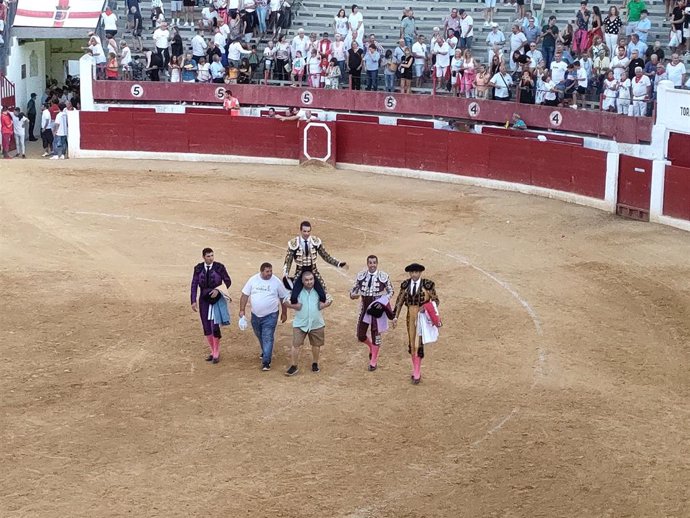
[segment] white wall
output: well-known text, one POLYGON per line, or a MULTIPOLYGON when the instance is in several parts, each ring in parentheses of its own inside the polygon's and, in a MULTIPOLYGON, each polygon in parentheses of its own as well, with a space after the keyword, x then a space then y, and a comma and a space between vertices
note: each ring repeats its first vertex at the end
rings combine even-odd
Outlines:
POLYGON ((47 46, 46 51, 47 73, 50 78, 56 79, 59 85, 63 85, 66 78, 66 61, 73 60, 78 60, 85 54, 81 47, 87 45, 86 38, 79 40, 73 40, 55 39, 46 41, 47 46))
MULTIPOLYGON (((45 56, 45 42, 41 41, 31 42, 25 42, 21 45, 17 45, 17 40, 13 38, 13 43, 8 62, 7 76, 9 80, 15 84, 15 89, 16 105, 25 110, 31 93, 36 93, 38 103, 45 88, 46 61, 45 56), (25 67, 25 78, 22 80, 22 68, 25 67), (32 67, 32 60, 35 65, 32 67)), ((37 110, 41 107, 37 105, 37 110)))

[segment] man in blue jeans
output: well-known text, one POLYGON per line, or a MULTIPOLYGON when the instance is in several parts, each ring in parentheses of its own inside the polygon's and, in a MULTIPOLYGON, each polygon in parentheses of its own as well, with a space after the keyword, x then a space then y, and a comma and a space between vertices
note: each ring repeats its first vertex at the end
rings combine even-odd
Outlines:
POLYGON ((369 45, 368 50, 364 57, 364 61, 367 77, 367 82, 366 91, 378 91, 378 79, 379 67, 381 59, 381 56, 377 49, 376 45, 373 43, 369 45))
POLYGON ((251 325, 261 347, 262 371, 269 371, 272 357, 275 330, 277 326, 279 307, 281 311, 281 323, 285 323, 287 319, 287 309, 284 299, 291 294, 277 277, 273 275, 271 263, 263 263, 260 267, 260 272, 249 279, 242 290, 239 314, 240 318, 244 317, 247 302, 251 300, 251 325))

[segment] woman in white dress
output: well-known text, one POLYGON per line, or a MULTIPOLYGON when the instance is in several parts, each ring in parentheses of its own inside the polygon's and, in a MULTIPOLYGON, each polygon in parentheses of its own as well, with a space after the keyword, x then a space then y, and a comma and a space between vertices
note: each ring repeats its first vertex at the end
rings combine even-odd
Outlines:
POLYGON ((334 22, 333 26, 334 34, 340 34, 343 40, 349 32, 348 25, 349 22, 344 9, 340 9, 336 16, 334 18, 334 22))

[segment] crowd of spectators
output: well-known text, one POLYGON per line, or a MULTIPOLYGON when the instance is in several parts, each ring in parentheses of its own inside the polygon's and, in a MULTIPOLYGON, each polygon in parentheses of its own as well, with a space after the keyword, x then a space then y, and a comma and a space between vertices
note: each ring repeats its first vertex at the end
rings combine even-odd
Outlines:
POLYGON ((7 106, 2 108, 0 116, 0 127, 2 134, 2 153, 4 159, 17 158, 26 158, 26 141, 38 141, 37 132, 42 142, 43 152, 42 157, 54 159, 65 159, 67 152, 68 119, 67 112, 80 108, 79 91, 79 80, 68 75, 65 84, 60 87, 55 81, 51 81, 39 99, 36 93, 31 94, 25 110, 18 107, 7 106), (11 143, 15 144, 15 154, 11 155, 11 143))
POLYGON ((474 18, 462 9, 452 8, 428 37, 417 30, 413 8, 401 12, 400 38, 396 47, 386 49, 373 33, 367 33, 365 20, 357 5, 339 11, 325 32, 307 34, 300 28, 292 39, 285 36, 291 16, 289 2, 282 0, 214 0, 199 10, 192 0, 173 2, 168 13, 160 0, 154 0, 149 29, 145 29, 138 0, 126 0, 128 30, 141 57, 134 57, 124 38, 117 44, 117 15, 108 9, 103 15, 107 41, 107 50, 90 41, 89 52, 94 56, 99 78, 186 82, 245 83, 263 81, 299 86, 379 90, 381 84, 387 92, 431 91, 466 97, 585 108, 587 99, 601 102, 602 110, 641 115, 649 114, 659 80, 668 79, 677 87, 690 86, 682 57, 688 48, 690 9, 685 0, 676 0, 667 12, 671 29, 667 46, 654 37, 644 0, 627 0, 625 19, 614 5, 605 13, 583 1, 570 20, 558 20, 555 15, 540 23, 519 0, 515 6, 516 19, 505 34, 493 19, 495 2, 487 2, 484 25, 488 27, 486 60, 474 53, 474 18), (153 48, 142 47, 142 30, 152 31, 153 48), (195 27, 195 34, 189 41, 180 34, 180 27, 195 27))

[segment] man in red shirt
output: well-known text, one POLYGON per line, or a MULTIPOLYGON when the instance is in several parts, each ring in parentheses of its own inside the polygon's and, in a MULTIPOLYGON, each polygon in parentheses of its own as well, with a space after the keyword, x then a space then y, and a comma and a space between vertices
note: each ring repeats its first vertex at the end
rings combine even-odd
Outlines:
POLYGON ((59 103, 57 100, 53 100, 50 106, 49 111, 51 115, 51 120, 54 122, 58 113, 60 113, 59 103))
POLYGON ((12 140, 14 131, 14 127, 12 118, 8 108, 3 105, 0 115, 0 131, 2 139, 2 146, 3 158, 7 159, 11 158, 9 154, 10 148, 10 144, 12 140))

